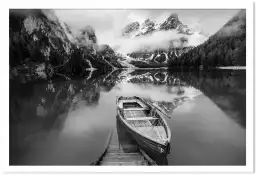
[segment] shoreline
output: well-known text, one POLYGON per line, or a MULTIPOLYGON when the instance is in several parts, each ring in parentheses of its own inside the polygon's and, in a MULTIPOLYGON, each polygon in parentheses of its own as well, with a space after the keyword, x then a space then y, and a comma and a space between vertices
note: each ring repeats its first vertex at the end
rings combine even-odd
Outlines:
POLYGON ((225 67, 217 67, 217 69, 221 69, 234 70, 246 70, 246 66, 227 66, 225 67))

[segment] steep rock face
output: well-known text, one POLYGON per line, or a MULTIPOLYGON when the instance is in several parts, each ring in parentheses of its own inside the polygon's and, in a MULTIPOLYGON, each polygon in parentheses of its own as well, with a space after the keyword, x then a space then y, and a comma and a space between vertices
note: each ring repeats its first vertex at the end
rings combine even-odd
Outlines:
POLYGON ((179 19, 177 14, 171 14, 160 26, 160 30, 171 30, 176 29, 178 32, 179 33, 190 35, 194 34, 193 33, 193 31, 186 25, 182 23, 179 19))
MULTIPOLYGON (((213 35, 206 41, 192 50, 181 56, 179 60, 174 66, 180 65, 178 66, 191 67, 189 66, 197 67, 201 66, 205 67, 228 66, 246 66, 246 11, 242 10, 237 14, 224 25, 218 32, 213 35)), ((172 66, 174 65, 169 65, 172 66)))
POLYGON ((151 19, 147 19, 142 23, 140 31, 136 36, 146 35, 151 33, 156 30, 156 25, 155 21, 152 21, 151 19))
POLYGON ((122 36, 129 36, 135 32, 139 30, 140 26, 140 25, 137 21, 132 23, 131 23, 127 25, 124 29, 122 33, 122 36))
POLYGON ((108 62, 108 64, 112 66, 112 68, 122 68, 126 66, 122 66, 122 64, 120 64, 119 59, 122 57, 120 56, 108 45, 99 45, 98 48, 99 46, 97 54, 108 62))
POLYGON ((133 22, 127 25, 124 29, 122 33, 122 36, 129 37, 133 37, 131 38, 136 37, 146 35, 151 33, 156 30, 156 26, 157 26, 155 22, 148 18, 149 19, 147 19, 143 22, 140 24, 140 23, 136 21, 137 22, 133 22))
POLYGON ((10 24, 9 38, 10 42, 9 48, 10 56, 10 65, 15 66, 29 62, 39 62, 50 61, 53 65, 57 65, 62 63, 69 58, 72 52, 72 45, 66 35, 63 29, 58 21, 53 21, 48 19, 46 15, 40 10, 31 11, 27 13, 23 13, 23 10, 19 13, 13 13, 10 10, 10 18, 9 16, 10 24))
MULTIPOLYGON (((184 53, 185 53, 194 47, 189 47, 187 46, 188 40, 186 37, 181 37, 177 39, 173 39, 169 41, 169 49, 165 50, 158 49, 154 51, 149 51, 143 50, 135 52, 130 53, 126 54, 135 60, 132 61, 132 64, 136 64, 137 67, 147 67, 147 64, 153 64, 157 63, 166 64, 166 65, 160 65, 163 66, 167 66, 167 61, 168 62, 179 57, 184 53), (141 61, 137 63, 136 62, 136 61, 141 61), (179 45, 179 47, 176 46, 179 45)), ((135 38, 133 37, 141 37, 152 34, 153 32, 162 31, 174 31, 179 34, 183 34, 185 36, 194 34, 194 33, 188 26, 183 24, 179 19, 177 14, 171 14, 163 23, 159 24, 158 24, 150 19, 146 19, 143 23, 140 24, 137 22, 132 23, 126 26, 123 33, 123 36, 135 38)), ((148 65, 149 67, 153 66, 154 67, 157 65, 148 65)))
POLYGON ((75 41, 77 45, 81 48, 89 49, 91 52, 95 54, 96 52, 96 48, 95 48, 97 45, 97 37, 96 37, 94 29, 90 26, 85 26, 87 27, 82 28, 79 33, 77 37, 76 35, 76 41, 75 41))
POLYGON ((10 10, 9 23, 9 50, 10 56, 9 60, 11 72, 20 72, 25 69, 27 73, 39 69, 39 67, 43 67, 48 72, 56 71, 59 72, 68 72, 74 74, 79 74, 88 69, 96 68, 104 70, 105 69, 112 69, 113 66, 99 54, 96 52, 98 47, 97 44, 97 38, 92 27, 87 26, 81 30, 79 36, 74 36, 67 24, 59 20, 51 10, 10 10))
POLYGON ((149 18, 140 24, 137 22, 133 22, 129 24, 125 27, 123 31, 122 36, 127 36, 134 37, 143 36, 151 33, 155 31, 163 31, 176 30, 178 34, 179 33, 187 35, 191 35, 195 33, 186 25, 182 23, 179 19, 177 14, 171 14, 163 23, 159 23, 159 24, 149 18))
POLYGON ((178 18, 178 15, 176 14, 171 14, 160 26, 160 30, 166 30, 177 29, 178 26, 182 24, 178 18))

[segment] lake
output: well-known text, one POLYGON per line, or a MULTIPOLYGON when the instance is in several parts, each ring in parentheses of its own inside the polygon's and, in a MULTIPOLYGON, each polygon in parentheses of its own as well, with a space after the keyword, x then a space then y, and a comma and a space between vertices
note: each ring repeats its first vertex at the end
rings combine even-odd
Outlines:
MULTIPOLYGON (((118 70, 104 74, 96 71, 90 72, 81 78, 72 78, 59 74, 46 79, 40 79, 27 75, 21 75, 10 80, 10 165, 90 165, 103 151, 108 135, 116 125, 116 96, 131 96, 136 95, 157 102, 168 114, 171 118, 165 118, 172 131, 171 153, 165 159, 165 164, 172 165, 246 165, 246 70, 233 70, 199 71, 195 72, 183 71, 151 70, 128 70, 118 70)), ((128 134, 126 139, 131 139, 128 134)))

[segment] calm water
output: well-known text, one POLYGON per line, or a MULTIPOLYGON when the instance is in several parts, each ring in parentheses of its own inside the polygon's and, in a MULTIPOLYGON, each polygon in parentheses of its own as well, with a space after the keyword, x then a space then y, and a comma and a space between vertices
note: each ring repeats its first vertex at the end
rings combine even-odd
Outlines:
MULTIPOLYGON (((246 155, 245 141, 246 131, 246 82, 245 71, 186 72, 150 71, 129 70, 124 71, 117 71, 107 74, 100 74, 95 71, 79 79, 70 79, 61 75, 52 78, 48 80, 33 80, 33 77, 25 76, 10 80, 10 165, 90 165, 102 152, 109 133, 116 125, 116 96, 120 95, 127 96, 137 95, 157 102, 171 117, 166 119, 171 128, 172 134, 172 152, 167 156, 164 164, 175 165, 245 165, 246 155)), ((127 134, 121 137, 126 140, 132 139, 127 134)), ((124 128, 117 127, 124 132, 124 128)))

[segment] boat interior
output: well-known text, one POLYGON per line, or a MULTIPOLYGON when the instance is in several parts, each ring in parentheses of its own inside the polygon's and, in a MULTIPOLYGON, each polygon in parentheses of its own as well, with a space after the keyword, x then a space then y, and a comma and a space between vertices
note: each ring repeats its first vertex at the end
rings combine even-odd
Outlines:
POLYGON ((161 142, 167 139, 167 133, 161 117, 159 116, 158 112, 149 106, 145 104, 141 101, 137 99, 121 99, 118 104, 120 109, 121 107, 122 111, 123 113, 123 117, 127 122, 129 124, 136 130, 143 135, 145 135, 158 142, 161 142))

